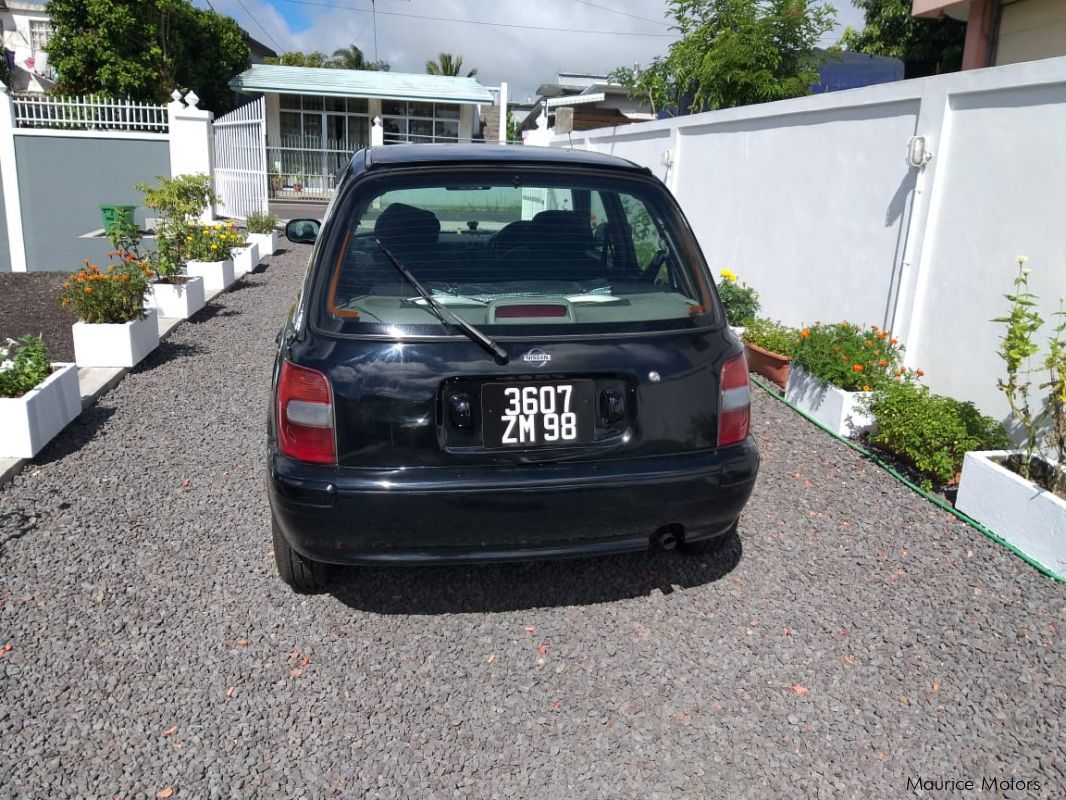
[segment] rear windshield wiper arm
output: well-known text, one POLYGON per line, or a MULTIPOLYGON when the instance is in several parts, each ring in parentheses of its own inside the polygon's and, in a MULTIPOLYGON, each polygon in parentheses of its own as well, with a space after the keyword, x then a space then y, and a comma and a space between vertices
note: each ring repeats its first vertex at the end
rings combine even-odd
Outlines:
POLYGON ((507 352, 489 337, 449 308, 437 302, 432 295, 379 239, 375 237, 375 241, 395 268, 426 302, 437 318, 444 324, 448 324, 445 316, 451 318, 453 324, 461 330, 472 340, 479 344, 504 364, 510 360, 507 352))

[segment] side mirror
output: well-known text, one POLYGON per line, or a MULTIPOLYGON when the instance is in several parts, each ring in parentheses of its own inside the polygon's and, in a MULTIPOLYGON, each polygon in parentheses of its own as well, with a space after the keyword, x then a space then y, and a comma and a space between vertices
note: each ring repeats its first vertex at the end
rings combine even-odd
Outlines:
POLYGON ((313 244, 316 240, 320 230, 321 224, 318 220, 310 219, 292 219, 286 225, 285 230, 285 234, 288 240, 295 243, 302 243, 313 244))

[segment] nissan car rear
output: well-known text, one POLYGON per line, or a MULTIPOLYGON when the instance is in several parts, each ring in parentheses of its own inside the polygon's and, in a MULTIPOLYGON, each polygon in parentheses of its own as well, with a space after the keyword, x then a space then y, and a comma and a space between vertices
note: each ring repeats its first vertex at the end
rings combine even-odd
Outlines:
POLYGON ((756 479, 759 458, 749 425, 749 382, 742 346, 728 326, 707 267, 690 227, 666 187, 646 170, 620 159, 583 152, 483 145, 399 145, 360 151, 341 179, 324 221, 290 221, 289 238, 314 243, 302 290, 279 337, 269 424, 269 489, 277 565, 282 579, 301 592, 323 588, 329 564, 404 565, 590 556, 660 547, 702 554, 733 532, 756 479))

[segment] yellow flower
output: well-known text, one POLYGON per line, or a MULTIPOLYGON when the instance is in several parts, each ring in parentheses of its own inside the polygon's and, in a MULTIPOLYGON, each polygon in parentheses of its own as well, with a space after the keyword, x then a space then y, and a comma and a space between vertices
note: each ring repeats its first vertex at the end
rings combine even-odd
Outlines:
POLYGON ((730 269, 725 267, 720 273, 722 278, 730 282, 735 282, 738 278, 737 274, 730 269))

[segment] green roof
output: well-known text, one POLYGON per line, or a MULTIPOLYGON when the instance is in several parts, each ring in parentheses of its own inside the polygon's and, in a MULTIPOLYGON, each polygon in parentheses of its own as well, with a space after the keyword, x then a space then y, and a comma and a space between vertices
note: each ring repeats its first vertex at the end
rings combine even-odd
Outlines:
POLYGON ((457 103, 493 103, 494 96, 474 78, 375 71, 317 68, 257 64, 230 80, 230 87, 237 91, 249 93, 271 93, 374 98, 457 103))

